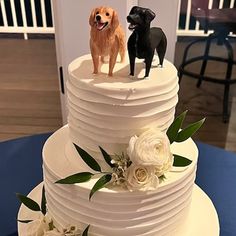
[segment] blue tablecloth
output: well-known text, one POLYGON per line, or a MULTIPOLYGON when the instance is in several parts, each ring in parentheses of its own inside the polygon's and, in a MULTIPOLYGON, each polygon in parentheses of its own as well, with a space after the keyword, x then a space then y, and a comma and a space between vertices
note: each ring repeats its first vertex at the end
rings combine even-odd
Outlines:
POLYGON ((45 134, 41 135, 26 137, 0 143, 0 212, 0 236, 19 235, 16 233, 17 229, 17 213, 20 207, 20 203, 16 197, 15 193, 21 193, 26 195, 37 185, 42 181, 42 148, 44 143, 51 134, 45 134))
MULTIPOLYGON (((42 134, 4 142, 0 143, 0 184, 1 188, 0 193, 0 236, 4 236, 17 235, 16 230, 17 230, 16 217, 20 204, 15 195, 16 192, 26 194, 32 190, 38 183, 42 181, 42 157, 41 159, 43 145, 50 134, 42 134)), ((222 149, 201 143, 197 143, 200 152, 198 166, 196 183, 206 192, 213 202, 217 210, 220 222, 221 236, 236 236, 236 154, 227 152, 222 149)), ((209 235, 200 235, 203 236, 211 236, 209 235)))
POLYGON ((236 236, 236 153, 228 152, 222 149, 201 143, 197 143, 200 152, 199 157, 198 165, 196 182, 207 194, 211 199, 217 211, 219 217, 220 225, 220 236, 236 236))

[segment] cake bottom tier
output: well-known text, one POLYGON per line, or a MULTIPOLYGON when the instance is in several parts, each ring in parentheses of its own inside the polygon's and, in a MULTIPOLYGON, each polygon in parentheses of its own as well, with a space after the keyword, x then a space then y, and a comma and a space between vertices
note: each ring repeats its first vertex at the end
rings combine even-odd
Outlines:
MULTIPOLYGON (((194 185, 193 190, 192 196, 192 200, 189 209, 189 211, 182 223, 178 225, 172 232, 165 234, 148 234, 154 236, 159 236, 163 235, 168 236, 197 236, 202 235, 219 236, 219 223, 217 214, 215 209, 211 201, 205 193, 196 185, 194 185)), ((38 218, 38 212, 31 211, 23 205, 21 205, 18 215, 18 219, 22 220, 23 219, 33 219, 38 218)), ((28 196, 36 201, 40 204, 41 198, 41 194, 43 183, 34 188, 28 196)), ((18 232, 19 236, 23 236, 27 235, 27 224, 18 222, 18 232)), ((96 236, 100 234, 98 234, 89 232, 89 236, 96 236)), ((128 236, 128 234, 120 234, 123 235, 128 236)))
POLYGON ((70 175, 81 172, 90 172, 92 171, 83 161, 77 152, 70 139, 68 126, 64 126, 50 137, 45 144, 43 150, 43 162, 44 182, 46 194, 48 211, 58 225, 64 227, 70 224, 83 228, 87 225, 90 225, 90 232, 92 235, 109 236, 119 236, 123 235, 128 236, 163 235, 167 235, 175 230, 178 226, 182 224, 188 213, 189 206, 191 202, 192 190, 195 178, 198 154, 197 148, 194 142, 190 139, 183 143, 171 145, 171 151, 176 154, 185 156, 193 161, 188 167, 182 168, 174 168, 169 172, 165 174, 165 180, 161 182, 156 190, 142 191, 130 191, 119 188, 104 188, 95 193, 89 201, 89 194, 97 179, 93 177, 90 181, 80 184, 68 185, 56 184, 55 182, 70 175))

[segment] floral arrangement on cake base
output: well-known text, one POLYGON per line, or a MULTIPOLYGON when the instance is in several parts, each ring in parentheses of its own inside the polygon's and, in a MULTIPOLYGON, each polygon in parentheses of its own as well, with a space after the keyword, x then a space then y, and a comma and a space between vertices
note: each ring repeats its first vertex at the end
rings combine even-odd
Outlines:
POLYGON ((28 208, 33 211, 39 212, 38 216, 39 217, 33 220, 24 220, 18 219, 18 222, 25 223, 27 223, 27 230, 24 235, 25 236, 87 236, 90 225, 87 226, 83 231, 79 228, 76 226, 72 225, 68 225, 68 226, 64 228, 60 228, 55 226, 52 218, 47 210, 45 192, 44 185, 42 189, 41 203, 40 205, 35 201, 32 199, 28 197, 18 193, 16 194, 18 198, 21 202, 23 204, 28 208))

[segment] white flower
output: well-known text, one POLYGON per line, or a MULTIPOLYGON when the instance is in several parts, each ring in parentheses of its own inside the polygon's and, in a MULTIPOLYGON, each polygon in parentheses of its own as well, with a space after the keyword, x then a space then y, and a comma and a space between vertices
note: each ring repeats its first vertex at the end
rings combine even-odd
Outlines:
MULTIPOLYGON (((55 236, 58 236, 56 235, 61 236, 59 235, 66 236, 81 236, 81 232, 80 228, 77 227, 73 225, 67 225, 66 227, 62 228, 63 227, 57 228, 57 231, 61 234, 55 234, 55 236)), ((52 236, 54 236, 54 234, 52 234, 52 236)), ((49 236, 51 236, 51 235, 50 233, 49 236)))
POLYGON ((173 163, 173 156, 170 150, 170 143, 167 135, 163 132, 157 129, 150 129, 139 136, 139 137, 135 136, 130 139, 129 146, 127 150, 127 154, 129 155, 131 161, 136 165, 155 166, 156 168, 156 173, 159 178, 162 175, 170 169, 173 163))
POLYGON ((64 230, 65 234, 65 236, 80 236, 81 235, 81 231, 78 227, 71 225, 69 226, 64 230))
POLYGON ((59 232, 55 227, 53 230, 48 231, 44 233, 44 236, 64 236, 64 233, 59 232))
POLYGON ((127 154, 131 159, 132 153, 133 153, 135 144, 138 138, 136 135, 134 136, 133 136, 130 138, 129 145, 127 149, 127 154))
POLYGON ((66 226, 68 227, 63 228, 59 227, 61 228, 55 228, 52 230, 45 232, 43 236, 81 236, 81 231, 78 227, 70 225, 66 226))
POLYGON ((156 172, 155 172, 158 177, 163 176, 164 174, 172 169, 173 163, 174 160, 173 155, 171 155, 168 161, 163 164, 164 165, 159 165, 159 166, 157 165, 155 166, 156 172))
POLYGON ((43 236, 45 232, 49 230, 49 224, 51 220, 51 218, 47 215, 40 215, 40 217, 39 218, 32 221, 27 224, 27 229, 26 236, 43 236))
POLYGON ((157 188, 159 184, 159 180, 155 173, 156 172, 155 167, 151 166, 142 166, 131 164, 131 165, 127 170, 126 175, 126 180, 128 189, 133 190, 143 190, 141 191, 149 190, 153 190, 157 188))

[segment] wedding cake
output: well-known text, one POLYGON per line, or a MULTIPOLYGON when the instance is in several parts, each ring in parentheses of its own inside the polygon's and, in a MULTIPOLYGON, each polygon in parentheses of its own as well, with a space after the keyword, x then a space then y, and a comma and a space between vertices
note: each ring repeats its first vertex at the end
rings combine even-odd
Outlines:
MULTIPOLYGON (((107 236, 130 235, 168 235, 178 230, 178 225, 182 225, 188 213, 188 208, 191 201, 191 195, 195 177, 198 152, 194 143, 190 139, 183 143, 171 145, 171 153, 186 156, 193 161, 189 166, 169 169, 169 165, 173 163, 169 148, 163 142, 168 142, 163 134, 174 120, 175 107, 177 102, 178 82, 177 72, 175 68, 170 62, 165 61, 165 68, 152 68, 149 79, 132 79, 128 77, 128 62, 116 64, 113 78, 108 78, 105 74, 108 65, 104 64, 99 75, 95 76, 91 74, 92 60, 90 55, 85 55, 72 62, 69 67, 70 78, 67 84, 68 92, 68 102, 69 114, 68 125, 55 132, 46 142, 43 151, 44 184, 47 202, 47 207, 54 224, 59 228, 66 228, 69 224, 83 229, 90 224, 89 235, 102 235, 107 236), (94 157, 101 167, 103 172, 109 172, 109 166, 104 160, 98 146, 104 148, 110 155, 126 153, 131 137, 144 137, 145 143, 145 133, 149 137, 150 130, 154 132, 161 131, 157 134, 151 134, 150 146, 147 143, 147 148, 156 148, 156 150, 140 150, 151 155, 159 152, 165 162, 161 167, 171 170, 160 174, 165 173, 165 178, 156 182, 151 180, 141 187, 130 178, 128 188, 111 184, 95 193, 90 199, 90 191, 100 176, 92 178, 87 182, 75 184, 64 184, 54 183, 59 180, 79 172, 94 172, 79 156, 73 143, 81 147, 94 157)), ((137 78, 142 78, 144 71, 142 63, 141 59, 137 63, 137 78)), ((151 157, 146 156, 147 163, 151 157)))
POLYGON ((43 235, 100 236, 187 236, 186 221, 190 208, 195 179, 198 155, 198 149, 190 137, 201 125, 203 121, 198 122, 185 128, 181 127, 187 112, 182 113, 175 120, 175 108, 178 101, 178 80, 177 71, 173 64, 165 60, 162 67, 157 67, 158 58, 154 57, 148 78, 143 79, 145 72, 143 60, 136 59, 134 78, 129 76, 129 63, 127 55, 124 63, 116 63, 112 77, 107 75, 109 64, 103 63, 98 74, 92 74, 93 62, 91 54, 76 58, 69 66, 69 78, 67 85, 68 124, 57 131, 46 141, 43 150, 43 169, 44 177, 42 193, 41 206, 29 198, 18 195, 23 204, 36 211, 40 211, 41 216, 31 221, 23 222, 27 217, 26 213, 19 212, 19 236, 43 235))

